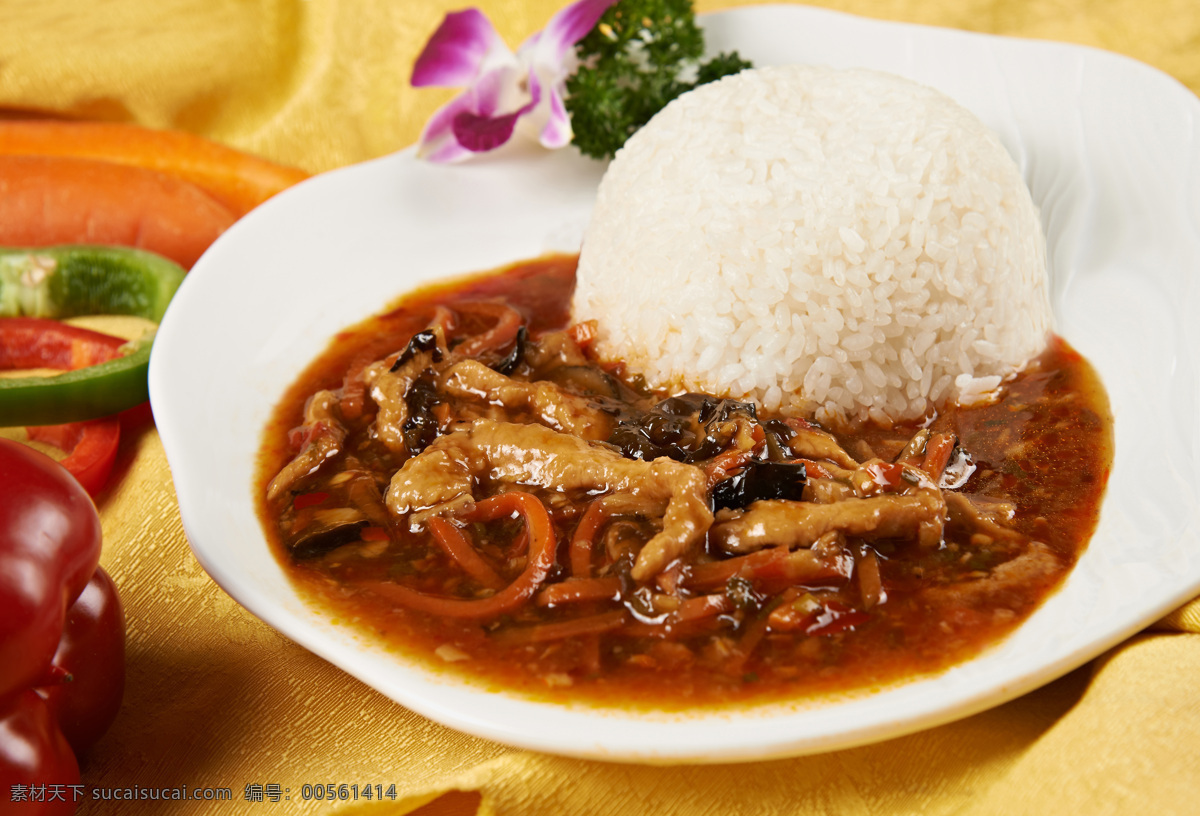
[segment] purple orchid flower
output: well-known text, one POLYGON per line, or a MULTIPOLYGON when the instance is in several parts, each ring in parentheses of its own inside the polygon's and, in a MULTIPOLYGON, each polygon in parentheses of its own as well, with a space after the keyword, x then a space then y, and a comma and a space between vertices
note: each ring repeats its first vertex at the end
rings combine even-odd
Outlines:
POLYGON ((501 39, 486 16, 475 8, 447 14, 415 63, 411 82, 413 86, 465 87, 464 91, 436 112, 422 131, 417 155, 435 162, 454 162, 504 145, 519 127, 530 132, 544 147, 557 148, 570 143, 573 134, 564 101, 566 79, 576 68, 574 47, 617 0, 579 0, 558 12, 541 31, 530 36, 514 54, 501 39))

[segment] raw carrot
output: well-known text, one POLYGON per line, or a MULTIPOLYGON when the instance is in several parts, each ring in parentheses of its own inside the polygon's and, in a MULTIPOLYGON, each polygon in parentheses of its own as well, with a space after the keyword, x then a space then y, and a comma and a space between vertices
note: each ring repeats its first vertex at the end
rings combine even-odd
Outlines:
POLYGON ((74 157, 0 156, 0 246, 42 246, 75 243, 133 246, 156 252, 189 269, 209 245, 236 220, 236 216, 196 186, 174 177, 142 168, 74 157))
POLYGON ((239 217, 282 190, 308 177, 305 171, 275 163, 186 132, 152 129, 131 124, 42 120, 0 121, 0 155, 34 155, 85 158, 141 167, 177 177, 198 186, 239 217))

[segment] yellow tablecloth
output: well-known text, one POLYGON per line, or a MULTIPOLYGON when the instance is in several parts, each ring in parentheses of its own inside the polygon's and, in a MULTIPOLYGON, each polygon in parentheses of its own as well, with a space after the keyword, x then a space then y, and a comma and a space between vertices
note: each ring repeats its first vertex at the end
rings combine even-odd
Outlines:
MULTIPOLYGON (((1034 693, 960 722, 876 745, 805 758, 733 766, 656 768, 578 761, 523 752, 453 732, 411 713, 288 641, 241 609, 206 576, 188 550, 161 444, 153 430, 124 444, 120 485, 100 501, 105 537, 104 563, 120 587, 128 615, 128 687, 120 718, 83 766, 88 797, 139 788, 229 789, 229 801, 83 801, 82 813, 410 813, 582 814, 587 813, 736 814, 1183 814, 1200 812, 1200 693, 1190 684, 1200 673, 1200 602, 1194 602, 1103 657, 1034 693), (395 785, 395 801, 330 803, 300 801, 302 784, 395 785)), ((0 105, 190 130, 315 172, 384 154, 408 145, 446 93, 407 87, 412 61, 445 12, 461 6, 444 0, 8 0, 0 5, 0 105)), ((1170 73, 1194 91, 1200 90, 1200 3, 1185 0, 832 0, 821 5, 867 16, 1085 44, 1122 52, 1170 73)), ((479 3, 512 45, 544 24, 561 0, 489 0, 479 3)), ((701 11, 740 3, 699 2, 701 11)))

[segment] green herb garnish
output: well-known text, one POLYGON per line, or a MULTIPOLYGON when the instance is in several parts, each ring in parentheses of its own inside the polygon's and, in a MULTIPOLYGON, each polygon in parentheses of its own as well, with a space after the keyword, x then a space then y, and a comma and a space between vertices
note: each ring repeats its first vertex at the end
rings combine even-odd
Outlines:
POLYGON ((735 52, 722 53, 702 63, 704 36, 696 21, 690 0, 622 0, 606 11, 594 28, 576 46, 581 67, 567 79, 566 107, 574 130, 574 143, 584 155, 602 159, 611 157, 631 135, 674 98, 695 87, 752 67, 735 52))

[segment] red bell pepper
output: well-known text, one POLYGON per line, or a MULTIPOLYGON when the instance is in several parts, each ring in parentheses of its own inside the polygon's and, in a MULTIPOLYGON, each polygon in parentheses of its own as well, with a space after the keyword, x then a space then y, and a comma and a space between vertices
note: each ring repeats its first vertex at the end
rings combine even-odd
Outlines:
MULTIPOLYGON (((19 317, 0 319, 0 369, 49 368, 68 370, 91 368, 96 377, 88 386, 94 390, 120 389, 123 385, 116 382, 106 383, 101 364, 120 359, 127 340, 47 319, 19 317)), ((116 457, 120 434, 120 424, 116 416, 58 425, 31 426, 27 431, 30 438, 59 448, 69 455, 60 463, 79 480, 89 494, 96 495, 106 482, 116 457)), ((64 392, 55 395, 55 402, 70 402, 74 397, 64 392)), ((6 389, 0 387, 0 399, 7 395, 6 389)))
POLYGON ((120 436, 121 422, 117 416, 60 425, 33 426, 26 429, 30 439, 52 445, 69 454, 58 463, 70 472, 91 496, 96 496, 106 483, 115 461, 120 436))
MULTIPOLYGON (((89 496, 67 471, 43 454, 17 442, 0 437, 0 798, 33 785, 69 788, 80 780, 76 755, 85 750, 110 725, 119 705, 124 683, 124 617, 112 582, 98 566, 101 547, 100 519, 89 496)), ((69 795, 63 802, 31 803, 30 813, 71 813, 75 803, 69 795)))
POLYGON ((0 369, 45 368, 71 370, 99 364, 121 356, 121 347, 129 341, 87 329, 44 318, 26 317, 10 317, 0 320, 0 369))

